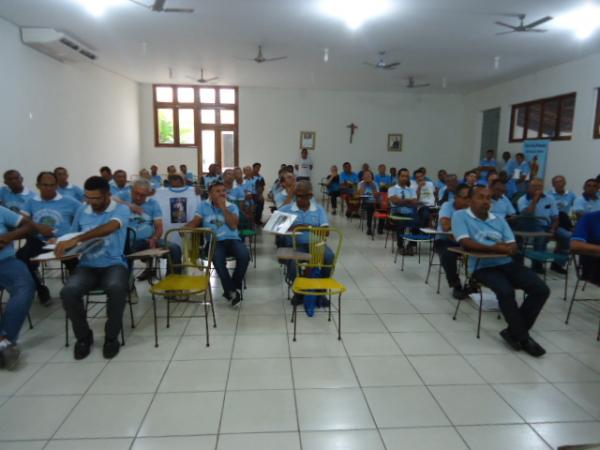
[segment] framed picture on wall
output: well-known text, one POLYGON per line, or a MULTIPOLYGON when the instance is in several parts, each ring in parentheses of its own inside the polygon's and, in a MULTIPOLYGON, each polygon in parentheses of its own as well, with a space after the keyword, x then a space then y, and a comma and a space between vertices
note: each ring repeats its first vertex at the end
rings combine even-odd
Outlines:
POLYGON ((388 140, 387 145, 388 151, 398 151, 396 152, 402 151, 403 143, 403 135, 401 134, 388 134, 388 140))
POLYGON ((316 132, 312 131, 301 131, 300 134, 300 148, 303 149, 314 150, 315 148, 316 132))

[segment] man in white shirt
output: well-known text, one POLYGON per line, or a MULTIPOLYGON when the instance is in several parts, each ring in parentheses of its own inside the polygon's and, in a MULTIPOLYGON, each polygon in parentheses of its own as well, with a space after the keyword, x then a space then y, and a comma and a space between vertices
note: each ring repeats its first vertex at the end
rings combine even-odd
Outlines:
POLYGON ((297 181, 307 180, 310 181, 312 169, 313 169, 313 163, 312 159, 308 154, 308 150, 304 148, 301 151, 301 158, 296 162, 295 167, 297 177, 297 181))
POLYGON ((422 206, 418 209, 419 225, 425 227, 429 226, 429 221, 431 213, 430 208, 436 205, 435 187, 433 182, 426 180, 425 173, 422 169, 417 169, 414 173, 415 180, 411 180, 411 186, 416 192, 418 201, 422 206))

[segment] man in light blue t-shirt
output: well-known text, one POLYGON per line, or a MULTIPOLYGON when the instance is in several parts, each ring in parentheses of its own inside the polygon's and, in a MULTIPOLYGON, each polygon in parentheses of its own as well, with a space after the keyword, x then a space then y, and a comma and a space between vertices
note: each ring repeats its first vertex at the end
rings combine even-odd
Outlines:
POLYGON ((70 319, 77 342, 74 347, 74 358, 78 360, 86 358, 89 354, 93 343, 93 335, 88 323, 83 297, 92 290, 100 288, 107 294, 106 311, 108 317, 105 326, 105 339, 102 353, 108 360, 118 354, 120 347, 118 337, 122 327, 122 316, 129 289, 129 269, 124 253, 127 236, 127 226, 130 216, 129 208, 112 200, 108 181, 101 177, 94 176, 85 181, 84 187, 87 204, 82 205, 77 212, 70 231, 82 233, 76 237, 56 244, 55 254, 61 258, 66 252, 81 243, 96 239, 82 255, 79 263, 73 274, 68 278, 60 294, 68 318, 70 319))
POLYGON ((213 264, 221 282, 224 292, 224 297, 231 301, 233 307, 241 302, 241 289, 250 258, 248 250, 241 240, 238 230, 239 220, 239 210, 236 205, 228 201, 225 187, 221 181, 215 181, 210 185, 208 193, 209 198, 198 205, 196 214, 192 220, 184 226, 188 228, 196 228, 202 226, 209 228, 215 233, 216 237, 215 251, 213 259, 213 264), (234 258, 236 265, 232 276, 226 266, 228 257, 234 258))
POLYGON ((54 169, 54 175, 56 176, 58 187, 58 192, 63 196, 67 196, 71 197, 75 199, 80 203, 84 201, 84 194, 83 189, 78 186, 74 185, 69 182, 69 174, 66 168, 62 167, 58 167, 54 169))
POLYGON ((395 225, 398 245, 409 254, 412 254, 416 243, 411 243, 407 249, 403 249, 404 243, 402 236, 407 228, 411 228, 413 233, 418 233, 418 224, 417 209, 420 204, 416 190, 411 186, 410 177, 410 172, 404 168, 398 172, 398 183, 388 190, 388 200, 391 210, 391 219, 395 225), (403 218, 400 220, 394 220, 394 217, 403 218))
POLYGON ((492 203, 491 212, 496 216, 504 219, 510 222, 516 214, 516 211, 511 201, 506 197, 506 183, 500 179, 495 179, 489 186, 492 193, 492 203))
POLYGON ((600 197, 598 194, 598 183, 596 179, 590 178, 584 183, 582 195, 577 197, 574 201, 573 207, 572 209, 578 219, 584 215, 593 212, 600 211, 600 197))
POLYGON ((9 170, 4 173, 4 186, 0 188, 0 205, 1 205, 13 211, 18 213, 26 200, 36 195, 29 189, 23 185, 23 179, 20 173, 16 170, 9 170))
POLYGON ((491 190, 486 187, 476 186, 471 190, 470 207, 465 210, 455 212, 452 219, 452 233, 463 249, 472 252, 499 254, 498 258, 485 258, 469 257, 469 268, 474 278, 495 293, 502 313, 509 326, 499 334, 516 351, 522 350, 535 357, 542 356, 546 351, 528 334, 551 292, 549 288, 533 271, 513 261, 511 257, 517 254, 518 248, 513 234, 507 222, 489 212, 491 207, 491 190), (520 307, 516 300, 515 289, 525 290, 525 299, 520 307))
POLYGON ((150 167, 151 174, 150 172, 150 176, 151 175, 150 181, 154 189, 154 190, 158 189, 163 186, 163 181, 162 177, 158 172, 158 166, 154 164, 150 167))
MULTIPOLYGON (((46 306, 50 304, 51 296, 48 287, 44 285, 38 274, 39 263, 33 262, 33 258, 45 252, 44 246, 70 231, 75 214, 82 204, 70 196, 63 196, 57 192, 57 178, 53 172, 41 172, 37 178, 37 186, 39 194, 27 200, 22 207, 20 212, 33 222, 34 226, 38 232, 37 236, 30 236, 27 240, 25 245, 18 250, 17 257, 26 264, 35 282, 39 300, 41 304, 46 306)), ((76 264, 75 260, 64 261, 68 269, 72 270, 76 264)))
POLYGON ((113 176, 113 180, 114 184, 111 184, 110 187, 111 194, 118 202, 125 203, 131 203, 131 186, 127 182, 127 173, 123 170, 119 169, 114 172, 113 176))

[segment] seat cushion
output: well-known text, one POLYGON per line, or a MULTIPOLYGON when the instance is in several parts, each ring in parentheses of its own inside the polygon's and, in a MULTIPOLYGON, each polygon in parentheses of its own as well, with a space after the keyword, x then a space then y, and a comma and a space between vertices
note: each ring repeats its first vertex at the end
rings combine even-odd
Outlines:
POLYGON ((156 294, 163 294, 167 291, 187 291, 196 293, 204 291, 209 288, 209 278, 202 275, 186 275, 172 274, 167 276, 159 282, 150 288, 150 292, 156 294))
POLYGON ((346 291, 346 287, 335 279, 331 278, 313 278, 297 277, 294 281, 292 289, 295 293, 303 293, 307 291, 326 291, 332 293, 341 293, 346 291))

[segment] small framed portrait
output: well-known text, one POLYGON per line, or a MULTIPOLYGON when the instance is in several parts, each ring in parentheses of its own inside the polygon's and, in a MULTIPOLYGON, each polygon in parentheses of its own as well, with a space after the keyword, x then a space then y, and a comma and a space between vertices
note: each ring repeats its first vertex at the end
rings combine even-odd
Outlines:
POLYGON ((316 132, 312 131, 301 131, 300 134, 300 148, 302 149, 306 148, 304 149, 314 150, 315 148, 316 132))
POLYGON ((387 145, 388 151, 393 151, 398 152, 402 151, 403 143, 403 135, 401 134, 388 134, 388 138, 387 145))

